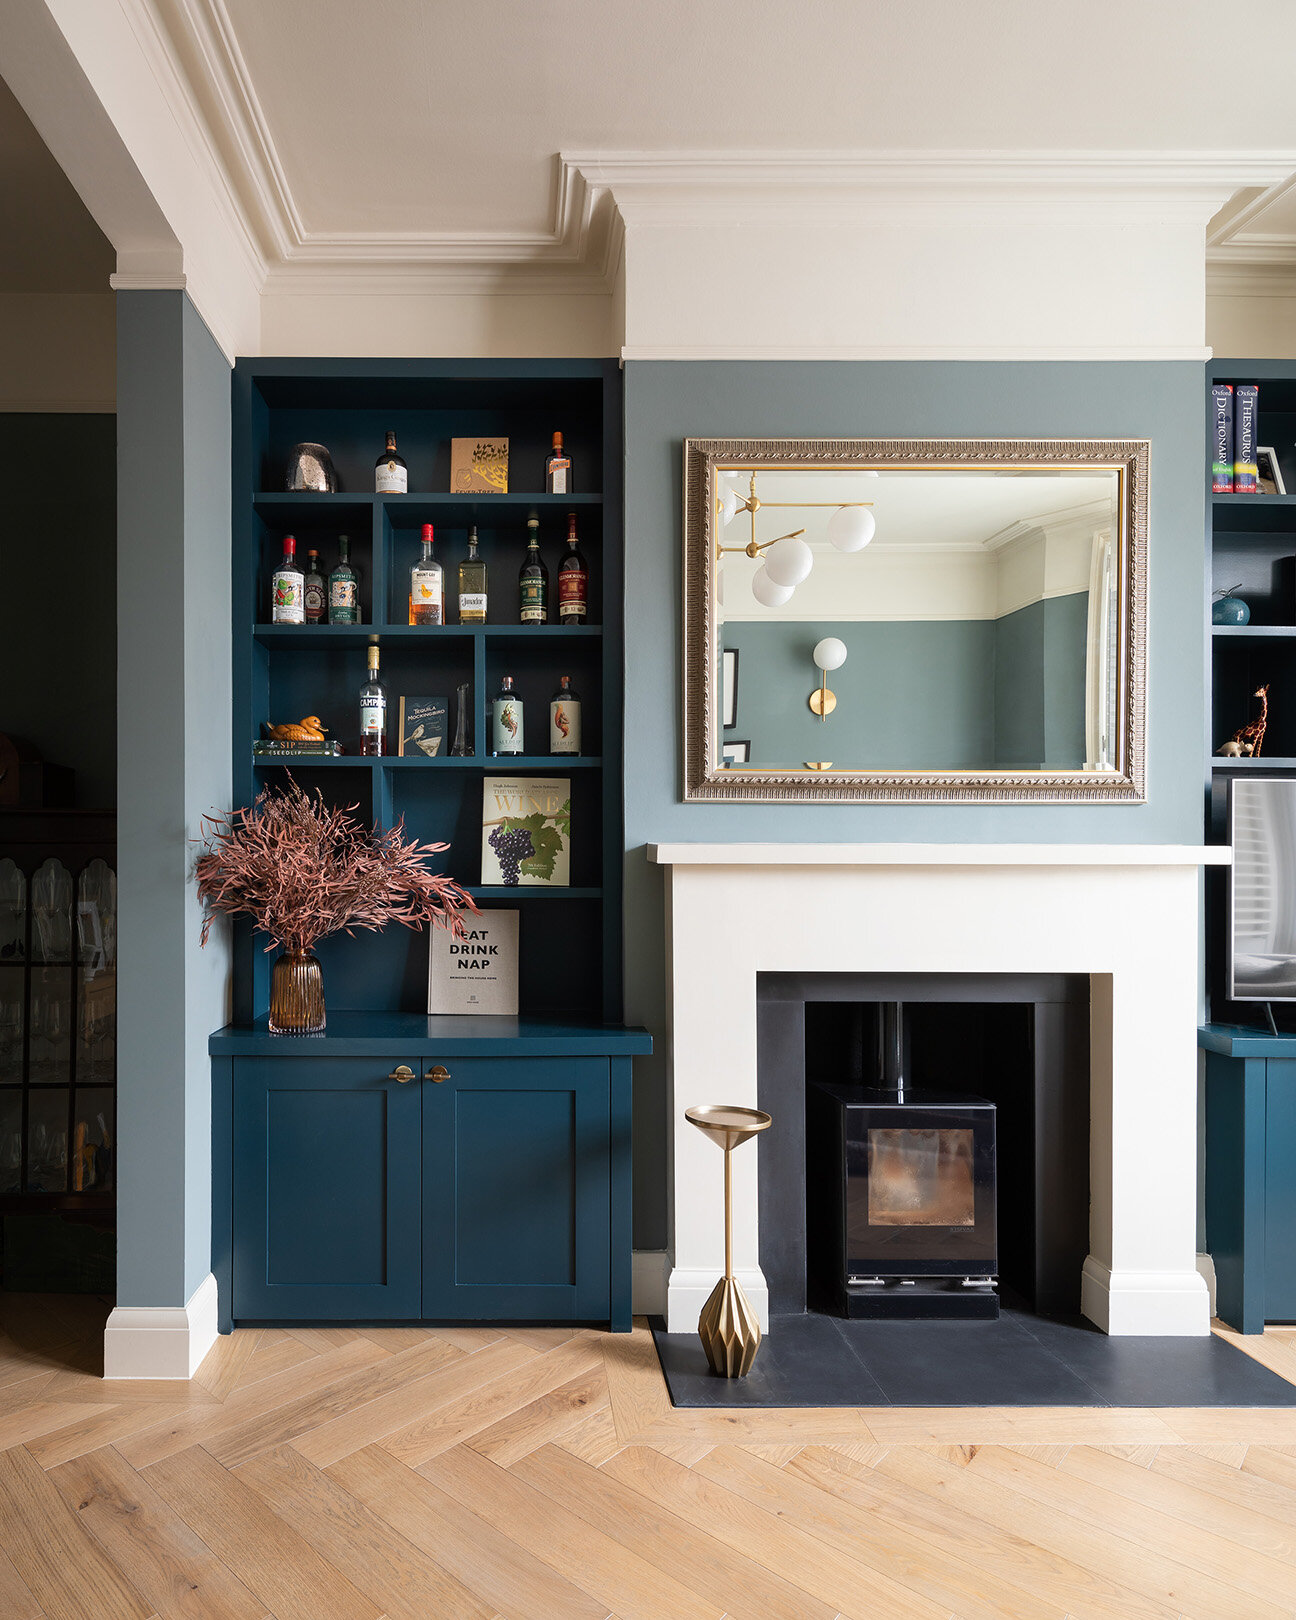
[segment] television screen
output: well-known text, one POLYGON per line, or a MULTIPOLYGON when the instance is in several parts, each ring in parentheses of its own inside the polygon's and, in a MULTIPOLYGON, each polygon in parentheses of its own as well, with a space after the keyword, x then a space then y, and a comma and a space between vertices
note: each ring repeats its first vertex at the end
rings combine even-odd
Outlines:
POLYGON ((1230 890, 1230 997, 1235 1000, 1273 1001, 1296 1000, 1296 778, 1241 777, 1230 782, 1229 825, 1233 856, 1230 890))

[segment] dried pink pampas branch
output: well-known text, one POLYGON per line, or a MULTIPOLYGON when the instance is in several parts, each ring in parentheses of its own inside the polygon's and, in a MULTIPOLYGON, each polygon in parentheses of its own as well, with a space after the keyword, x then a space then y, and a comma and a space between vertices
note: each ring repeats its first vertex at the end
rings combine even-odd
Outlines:
POLYGON ((203 850, 194 865, 199 894, 207 908, 201 936, 205 945, 215 914, 248 915, 272 943, 288 951, 308 951, 320 940, 336 932, 377 931, 394 921, 412 928, 428 923, 460 936, 465 932, 461 912, 479 910, 467 892, 449 878, 427 870, 427 858, 448 849, 448 844, 405 842, 402 822, 390 830, 367 829, 350 814, 359 806, 331 807, 318 789, 312 796, 289 777, 289 786, 281 791, 263 790, 251 807, 203 818, 203 850))

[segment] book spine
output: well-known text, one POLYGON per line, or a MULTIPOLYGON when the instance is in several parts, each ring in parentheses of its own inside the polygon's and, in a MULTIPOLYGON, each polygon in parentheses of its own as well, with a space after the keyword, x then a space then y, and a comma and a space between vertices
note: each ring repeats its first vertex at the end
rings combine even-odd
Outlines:
POLYGON ((1213 448, 1212 493, 1232 493, 1234 488, 1233 463, 1234 407, 1233 386, 1228 384, 1217 384, 1212 386, 1213 418, 1213 448))
POLYGON ((1259 492, 1256 458, 1258 391, 1257 385, 1239 385, 1235 391, 1234 422, 1234 492, 1255 494, 1259 492))

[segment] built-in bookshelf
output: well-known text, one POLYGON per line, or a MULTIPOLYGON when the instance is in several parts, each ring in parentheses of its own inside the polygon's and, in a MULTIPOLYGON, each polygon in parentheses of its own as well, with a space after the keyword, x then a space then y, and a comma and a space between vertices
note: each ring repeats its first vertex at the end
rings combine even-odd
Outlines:
MULTIPOLYGON (((615 361, 356 361, 253 359, 234 368, 233 513, 234 799, 243 805, 290 772, 299 784, 386 826, 402 819, 408 836, 448 844, 443 867, 485 907, 514 906, 521 912, 519 1007, 523 1015, 612 1022, 621 1018, 622 684, 621 382, 615 361), (490 774, 570 777, 572 798, 571 887, 481 886, 482 779, 490 774), (400 695, 446 694, 453 729, 456 687, 471 686, 473 753, 464 757, 360 757, 358 701, 369 642, 376 635, 389 702, 388 743, 394 748, 400 695), (298 559, 315 547, 327 571, 337 561, 339 536, 346 533, 359 581, 361 624, 284 626, 269 623, 269 581, 287 533, 296 535, 298 559), (590 573, 589 621, 580 627, 520 625, 518 578, 530 516, 539 517, 541 548, 554 586, 572 511, 590 573), (505 437, 510 440, 508 494, 448 494, 452 437, 505 437), (446 575, 446 625, 408 625, 407 575, 429 521, 446 575), (345 753, 286 761, 252 754, 264 722, 289 722, 317 714, 345 753), (496 759, 489 754, 489 700, 509 673, 525 705, 527 755, 496 759), (473 524, 490 574, 488 623, 457 624, 455 578, 473 524), (565 673, 582 698, 582 755, 548 755, 548 699, 565 673), (303 440, 326 445, 338 474, 338 493, 284 493, 289 450, 303 440), (373 465, 391 428, 410 475, 407 495, 375 495, 373 465), (575 494, 543 494, 546 456, 557 428, 572 458, 575 494)), ((427 935, 393 926, 382 933, 335 937, 320 946, 329 1012, 418 1013, 426 1008, 427 935)), ((269 960, 248 930, 236 932, 236 1022, 247 1023, 267 1011, 269 960)))

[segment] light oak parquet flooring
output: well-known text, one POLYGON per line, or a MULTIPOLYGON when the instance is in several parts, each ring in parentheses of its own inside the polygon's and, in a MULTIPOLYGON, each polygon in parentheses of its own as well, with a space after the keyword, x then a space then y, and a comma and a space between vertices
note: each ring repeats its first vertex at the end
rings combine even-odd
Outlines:
MULTIPOLYGON (((293 1328, 241 1330, 218 1344, 192 1384, 105 1382, 98 1374, 106 1301, 0 1295, 0 1620, 690 1620, 1296 1620, 1296 1412, 1246 1409, 874 1409, 690 1412, 671 1408, 646 1328, 619 1337, 564 1329, 293 1328)), ((1296 1333, 1276 1331, 1248 1340, 1225 1332, 1240 1348, 1296 1384, 1296 1333)))

